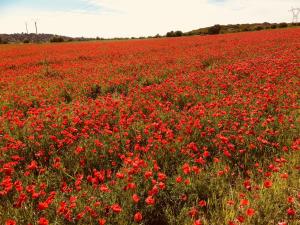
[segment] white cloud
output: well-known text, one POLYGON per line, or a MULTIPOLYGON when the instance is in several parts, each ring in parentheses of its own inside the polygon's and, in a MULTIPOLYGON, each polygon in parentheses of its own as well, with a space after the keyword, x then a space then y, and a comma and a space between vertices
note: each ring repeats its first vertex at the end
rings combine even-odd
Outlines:
MULTIPOLYGON (((274 22, 291 21, 291 16, 288 11, 292 5, 297 6, 298 0, 226 0, 222 3, 213 4, 212 1, 204 0, 131 0, 82 0, 89 4, 88 8, 75 11, 59 11, 55 12, 51 11, 39 11, 31 9, 14 8, 13 10, 6 10, 0 16, 0 33, 12 33, 25 31, 25 27, 24 22, 33 18, 39 18, 38 26, 40 32, 61 34, 73 36, 99 36, 103 37, 155 35, 157 33, 164 34, 168 31, 173 30, 180 30, 187 31, 201 27, 216 24, 264 22, 274 22), (97 10, 93 11, 93 6, 103 10, 101 13, 97 10)), ((33 32, 33 23, 31 23, 31 31, 33 32)))

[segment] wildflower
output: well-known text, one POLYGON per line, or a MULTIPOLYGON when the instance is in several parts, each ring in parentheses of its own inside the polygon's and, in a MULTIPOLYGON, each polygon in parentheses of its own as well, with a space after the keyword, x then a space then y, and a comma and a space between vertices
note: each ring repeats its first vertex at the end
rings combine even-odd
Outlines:
POLYGON ((186 174, 190 173, 191 169, 188 163, 185 163, 182 167, 183 172, 186 174))
POLYGON ((198 213, 198 211, 194 206, 188 213, 192 218, 196 217, 198 213))
POLYGON ((168 177, 163 173, 159 172, 158 175, 158 181, 163 181, 168 177))
POLYGON ((195 221, 194 224, 195 225, 202 225, 201 221, 199 219, 195 221))
POLYGON ((279 222, 278 225, 287 225, 287 222, 279 222))
POLYGON ((43 210, 47 209, 49 205, 48 204, 47 202, 41 202, 39 203, 38 204, 38 210, 42 211, 43 210))
POLYGON ((122 211, 122 209, 119 204, 113 204, 111 207, 112 211, 116 213, 118 213, 122 211))
POLYGON ((244 206, 249 205, 249 200, 245 199, 242 199, 240 203, 241 206, 244 206))
POLYGON ((286 173, 282 173, 284 174, 280 174, 280 177, 283 179, 287 179, 289 175, 286 173))
POLYGON ((198 204, 199 204, 200 207, 205 207, 207 204, 205 200, 200 200, 198 204))
POLYGON ((179 183, 181 183, 183 179, 181 178, 183 177, 179 176, 176 178, 176 182, 179 183))
POLYGON ((255 210, 252 208, 248 208, 246 212, 247 216, 251 216, 250 217, 254 215, 255 214, 255 210))
POLYGON ((49 223, 49 222, 45 217, 41 217, 38 221, 38 225, 48 225, 49 223))
POLYGON ((145 201, 147 204, 148 205, 154 205, 155 204, 155 200, 152 196, 148 196, 145 201))
POLYGON ((267 179, 264 183, 264 187, 266 188, 270 188, 272 185, 272 181, 268 180, 267 179))
POLYGON ((27 169, 32 170, 34 170, 38 168, 37 162, 35 160, 31 161, 31 162, 27 167, 27 169))
POLYGON ((290 196, 287 198, 288 203, 294 203, 295 200, 294 197, 290 196))
POLYGON ((104 219, 99 219, 98 222, 99 225, 105 225, 106 224, 106 220, 104 219))
POLYGON ((11 219, 8 219, 5 224, 6 225, 16 225, 17 224, 15 220, 11 219))
POLYGON ((139 222, 142 221, 142 217, 143 218, 141 213, 139 212, 137 212, 134 216, 134 220, 135 222, 139 222))
POLYGON ((139 196, 137 194, 133 194, 132 198, 135 203, 138 203, 140 200, 139 196))
POLYGON ((296 211, 292 208, 288 208, 287 213, 289 216, 293 216, 296 215, 296 211))
POLYGON ((242 223, 246 220, 245 219, 244 217, 240 215, 240 216, 237 217, 237 220, 241 223, 242 223))
POLYGON ((153 176, 153 175, 152 171, 147 171, 147 173, 146 171, 144 175, 145 177, 147 179, 153 176))

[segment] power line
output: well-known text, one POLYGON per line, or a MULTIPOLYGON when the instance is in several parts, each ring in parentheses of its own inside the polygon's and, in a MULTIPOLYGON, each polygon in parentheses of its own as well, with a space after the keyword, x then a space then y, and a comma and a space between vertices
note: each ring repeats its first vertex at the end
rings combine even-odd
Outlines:
POLYGON ((298 17, 300 13, 300 8, 293 8, 292 6, 291 10, 288 11, 291 12, 293 15, 292 23, 298 23, 298 17))

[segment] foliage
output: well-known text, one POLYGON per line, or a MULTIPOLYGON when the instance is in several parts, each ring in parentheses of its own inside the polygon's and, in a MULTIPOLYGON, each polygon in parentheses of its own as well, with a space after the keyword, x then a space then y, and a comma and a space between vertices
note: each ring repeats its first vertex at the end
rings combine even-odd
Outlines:
POLYGON ((169 31, 166 35, 166 37, 178 37, 183 36, 183 32, 181 31, 174 31, 176 32, 172 31, 170 33, 169 31))
POLYGON ((215 25, 213 26, 208 28, 208 34, 212 35, 215 34, 219 34, 221 30, 221 26, 219 25, 215 25))
POLYGON ((50 42, 54 43, 59 42, 64 42, 64 38, 59 36, 56 36, 52 38, 51 37, 50 42))
POLYGON ((283 28, 284 28, 288 27, 288 24, 286 23, 280 23, 278 26, 278 27, 283 28))
POLYGON ((270 23, 264 22, 264 23, 244 24, 238 24, 232 25, 234 24, 224 25, 217 25, 210 27, 202 28, 184 33, 183 35, 185 36, 200 35, 205 35, 222 33, 222 34, 226 33, 230 33, 245 32, 262 30, 271 29, 282 28, 299 26, 297 24, 287 23, 282 23, 278 24, 274 23, 270 23))

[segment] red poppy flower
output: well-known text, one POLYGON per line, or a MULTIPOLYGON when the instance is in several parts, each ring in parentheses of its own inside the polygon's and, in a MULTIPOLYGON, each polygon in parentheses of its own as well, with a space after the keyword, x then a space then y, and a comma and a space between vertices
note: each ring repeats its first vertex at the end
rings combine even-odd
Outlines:
POLYGON ((237 217, 237 220, 241 223, 242 223, 246 220, 245 219, 244 217, 240 215, 240 216, 237 217))
POLYGON ((272 185, 272 181, 268 180, 267 179, 264 183, 264 187, 266 188, 270 188, 272 185))
POLYGON ((116 213, 120 213, 122 210, 122 209, 119 204, 113 204, 111 207, 112 211, 116 213))
POLYGON ((101 225, 105 225, 106 224, 106 220, 102 218, 103 219, 98 219, 98 224, 101 225))
POLYGON ((132 198, 135 203, 138 203, 140 199, 138 195, 137 194, 133 194, 132 198))
POLYGON ((15 220, 11 219, 10 219, 6 221, 5 225, 16 225, 17 224, 15 220))
POLYGON ((200 200, 198 204, 199 204, 200 207, 205 207, 207 204, 205 200, 200 200))
POLYGON ((152 196, 148 196, 145 200, 145 201, 147 204, 148 205, 154 205, 155 204, 155 200, 152 196))
POLYGON ((291 208, 288 208, 287 213, 289 216, 293 216, 297 214, 296 213, 295 209, 291 208))
POLYGON ((142 220, 143 218, 141 213, 139 212, 137 212, 134 216, 134 221, 137 222, 143 221, 142 220))
POLYGON ((247 216, 251 216, 250 217, 254 215, 255 214, 255 210, 252 208, 248 208, 246 212, 247 216))
POLYGON ((49 223, 49 222, 45 217, 41 217, 38 221, 38 225, 48 225, 49 223))
POLYGON ((194 220, 194 225, 202 225, 201 221, 199 219, 195 221, 194 220))

